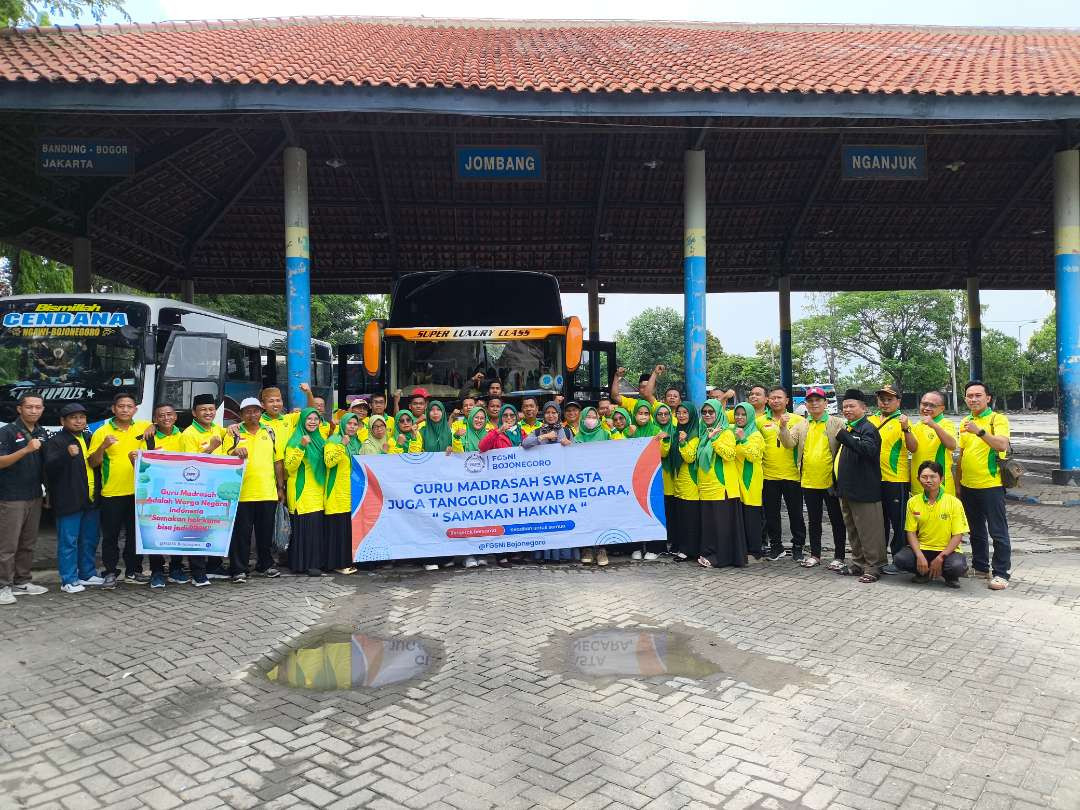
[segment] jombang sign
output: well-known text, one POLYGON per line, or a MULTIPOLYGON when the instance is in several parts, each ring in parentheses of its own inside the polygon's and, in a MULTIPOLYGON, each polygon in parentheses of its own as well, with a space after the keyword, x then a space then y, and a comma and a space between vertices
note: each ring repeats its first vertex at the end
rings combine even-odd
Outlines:
POLYGON ((652 438, 569 445, 547 445, 528 450, 519 447, 482 453, 446 454, 432 453, 354 456, 351 463, 353 560, 364 562, 410 558, 496 554, 662 540, 666 535, 659 443, 652 438))

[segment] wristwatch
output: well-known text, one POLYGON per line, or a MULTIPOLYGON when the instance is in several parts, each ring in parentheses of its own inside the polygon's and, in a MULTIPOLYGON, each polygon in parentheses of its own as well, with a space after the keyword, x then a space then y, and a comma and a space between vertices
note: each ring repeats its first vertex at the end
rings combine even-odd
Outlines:
POLYGON ((978 437, 982 437, 986 435, 986 430, 984 429, 980 429, 977 434, 978 437))

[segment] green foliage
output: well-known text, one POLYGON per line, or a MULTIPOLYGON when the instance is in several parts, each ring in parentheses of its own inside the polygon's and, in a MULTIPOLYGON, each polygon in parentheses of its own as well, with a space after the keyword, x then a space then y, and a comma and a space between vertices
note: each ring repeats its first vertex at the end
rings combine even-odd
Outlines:
MULTIPOLYGON (((617 331, 613 336, 617 346, 616 354, 619 365, 628 368, 628 380, 633 384, 638 374, 651 372, 656 364, 663 364, 667 368, 663 383, 678 385, 685 380, 683 318, 676 310, 669 307, 648 308, 628 321, 624 330, 617 331)), ((710 361, 722 355, 723 351, 719 340, 707 331, 706 340, 706 368, 710 361)))
POLYGON ((1000 400, 997 404, 1004 409, 1007 405, 1005 399, 1009 392, 1020 391, 1020 374, 1026 371, 1020 351, 1020 345, 1017 339, 995 329, 985 328, 982 337, 983 361, 983 377, 1000 400))
POLYGON ((0 294, 25 294, 39 292, 52 292, 59 293, 72 291, 72 273, 71 268, 9 245, 0 244, 0 294))
MULTIPOLYGON (((359 342, 364 327, 371 319, 388 317, 389 297, 385 296, 315 295, 311 300, 312 337, 334 343, 359 342)), ((282 330, 286 329, 286 309, 284 296, 270 295, 196 295, 196 303, 214 311, 253 322, 270 328, 282 330)))
POLYGON ((117 13, 126 20, 131 19, 124 9, 121 0, 46 0, 36 3, 31 0, 0 0, 0 22, 5 26, 28 25, 47 25, 49 16, 76 19, 87 15, 99 23, 107 14, 117 13))
POLYGON ((1041 326, 1030 336, 1027 349, 1024 354, 1025 367, 1025 381, 1028 391, 1056 391, 1057 381, 1056 339, 1056 313, 1052 311, 1044 320, 1041 326))

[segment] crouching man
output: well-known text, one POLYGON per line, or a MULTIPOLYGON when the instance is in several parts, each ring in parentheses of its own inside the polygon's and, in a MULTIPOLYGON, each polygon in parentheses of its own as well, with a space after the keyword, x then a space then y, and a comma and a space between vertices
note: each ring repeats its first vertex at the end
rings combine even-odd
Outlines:
POLYGON ((963 536, 969 529, 963 506, 958 498, 945 492, 942 484, 944 471, 936 461, 926 460, 918 467, 918 476, 923 492, 910 498, 906 508, 905 528, 908 545, 894 556, 894 563, 898 569, 915 573, 914 582, 925 583, 940 576, 948 587, 959 588, 959 579, 966 572, 967 562, 962 550, 963 536))

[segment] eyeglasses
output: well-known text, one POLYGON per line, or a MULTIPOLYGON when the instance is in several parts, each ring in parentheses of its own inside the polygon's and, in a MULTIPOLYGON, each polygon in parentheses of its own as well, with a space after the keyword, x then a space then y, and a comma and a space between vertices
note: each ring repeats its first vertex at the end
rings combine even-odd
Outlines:
POLYGON ((920 407, 934 408, 938 406, 939 403, 926 401, 920 402, 920 407))

